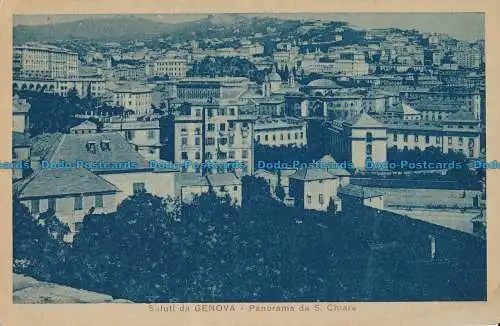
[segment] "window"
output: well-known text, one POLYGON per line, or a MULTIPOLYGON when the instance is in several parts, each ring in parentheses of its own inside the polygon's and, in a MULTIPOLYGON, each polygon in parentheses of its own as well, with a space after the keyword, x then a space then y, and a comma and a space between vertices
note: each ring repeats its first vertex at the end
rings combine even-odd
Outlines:
POLYGON ((208 152, 206 153, 205 154, 205 158, 210 160, 211 158, 212 160, 212 153, 208 152))
POLYGON ((406 142, 408 142, 408 135, 405 134, 403 137, 403 141, 406 142))
POLYGON ((154 139, 155 137, 155 131, 153 130, 148 130, 148 139, 154 139))
POLYGON ((220 186, 220 191, 222 192, 226 190, 224 186, 220 186))
POLYGON ((55 198, 49 198, 49 211, 55 212, 57 207, 56 205, 57 203, 57 199, 55 198))
POLYGON ((128 140, 132 140, 134 138, 135 134, 133 130, 128 130, 126 133, 126 139, 128 140))
POLYGON ((232 145, 234 144, 234 137, 232 136, 230 137, 229 138, 229 144, 232 145))
POLYGON ((430 141, 430 137, 429 136, 425 136, 425 142, 427 145, 430 141))
POLYGON ((275 140, 276 142, 276 135, 274 135, 272 137, 274 142, 275 140))
POLYGON ((187 160, 188 158, 188 153, 186 152, 181 152, 181 159, 183 160, 187 160))
POLYGON ((226 145, 227 143, 227 138, 219 138, 218 141, 219 144, 222 145, 226 145))
POLYGON ((94 206, 97 208, 102 208, 103 206, 103 195, 95 195, 95 201, 94 206))
POLYGON ((182 146, 186 146, 188 142, 188 141, 187 137, 182 137, 181 140, 181 144, 182 146))
POLYGON ((195 135, 200 135, 201 134, 200 129, 201 128, 195 128, 195 135))
POLYGON ((284 139, 284 135, 282 134, 280 134, 280 140, 283 141, 284 139))
POLYGON ((235 158, 235 151, 229 151, 228 154, 228 158, 233 159, 235 158))
POLYGON ((195 116, 198 117, 201 115, 201 110, 199 109, 195 109, 195 116))
POLYGON ((234 108, 230 108, 229 110, 229 114, 231 115, 235 115, 235 109, 234 108))
POLYGON ((226 129, 226 124, 224 123, 220 123, 219 129, 221 130, 219 131, 225 131, 226 129))
POLYGON ((312 202, 312 196, 311 195, 307 195, 307 204, 309 204, 309 206, 312 202))
POLYGON ((207 129, 208 127, 208 131, 215 131, 215 124, 209 123, 207 129))
POLYGON ((441 142, 441 137, 440 136, 436 136, 436 144, 440 144, 441 142))
MULTIPOLYGON (((229 129, 233 129, 235 125, 234 121, 229 121, 228 124, 229 129)), ((232 109, 233 111, 234 113, 234 109, 232 109)))
POLYGON ((200 159, 200 152, 196 152, 195 155, 195 159, 198 160, 200 159))
POLYGON ((419 136, 418 135, 414 135, 414 141, 417 142, 419 141, 419 136))
POLYGON ((78 196, 74 198, 74 209, 75 211, 82 210, 83 208, 83 196, 78 196))
POLYGON ((453 142, 452 137, 448 137, 448 145, 452 145, 453 142))
POLYGON ((206 145, 214 145, 215 143, 215 139, 211 137, 207 137, 209 138, 206 138, 206 145))
POLYGON ((319 194, 319 199, 318 197, 319 204, 323 205, 324 203, 324 196, 323 194, 319 194))
POLYGON ((260 142, 261 139, 259 138, 261 138, 260 135, 257 135, 257 142, 260 142))
POLYGON ((406 151, 408 151, 408 146, 404 146, 403 150, 406 151))
POLYGON ((287 136, 288 138, 289 141, 291 139, 291 135, 289 132, 287 136))
POLYGON ((397 141, 397 134, 394 134, 393 137, 393 141, 397 141))
POLYGON ((268 139, 268 137, 267 133, 264 137, 264 138, 267 143, 268 139))
POLYGON ((295 132, 295 139, 298 139, 298 134, 299 133, 295 132))
POLYGON ((367 132, 366 137, 366 141, 368 142, 372 142, 373 138, 373 136, 372 132, 367 132))
POLYGON ((304 134, 302 131, 300 134, 300 135, 301 140, 304 136, 304 134))
POLYGON ((195 139, 195 145, 198 145, 196 146, 200 145, 200 139, 201 138, 197 137, 195 139))
POLYGON ((463 137, 459 137, 458 142, 459 142, 459 146, 463 146, 464 141, 463 143, 463 137))
POLYGON ((40 202, 37 198, 36 200, 31 200, 31 213, 36 214, 38 214, 40 212, 40 208, 39 207, 40 202))
POLYGON ((366 155, 372 155, 372 144, 367 144, 366 147, 366 155))
POLYGON ((136 194, 140 192, 144 192, 145 190, 145 184, 143 183, 133 183, 133 193, 136 194))
POLYGON ((248 151, 246 150, 242 150, 242 158, 244 159, 248 158, 248 151))

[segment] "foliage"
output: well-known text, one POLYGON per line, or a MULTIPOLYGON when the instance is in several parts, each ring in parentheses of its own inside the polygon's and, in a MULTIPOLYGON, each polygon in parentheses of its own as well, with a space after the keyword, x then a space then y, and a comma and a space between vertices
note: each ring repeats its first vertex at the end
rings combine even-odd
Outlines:
POLYGON ((231 77, 246 77, 255 82, 262 83, 265 77, 265 72, 257 69, 254 64, 247 60, 239 57, 206 57, 200 61, 194 63, 189 75, 193 76, 216 77, 230 76, 231 77))
POLYGON ((64 271, 65 256, 67 257, 67 246, 62 242, 60 237, 53 238, 45 227, 29 213, 28 208, 23 205, 15 196, 13 199, 13 248, 14 272, 22 274, 30 275, 44 281, 58 280, 61 276, 60 271, 64 271))

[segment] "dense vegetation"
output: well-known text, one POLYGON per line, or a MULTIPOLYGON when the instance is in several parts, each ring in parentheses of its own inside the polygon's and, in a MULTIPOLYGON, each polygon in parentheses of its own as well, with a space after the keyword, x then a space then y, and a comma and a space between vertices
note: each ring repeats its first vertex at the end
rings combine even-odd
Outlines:
POLYGON ((329 301, 482 299, 485 295, 484 242, 471 236, 400 216, 356 206, 344 206, 345 213, 333 216, 327 213, 305 211, 286 207, 270 197, 267 184, 262 179, 244 177, 244 201, 241 208, 232 207, 226 197, 221 199, 212 194, 201 195, 190 206, 144 193, 138 194, 125 200, 114 214, 86 216, 81 233, 76 236, 72 248, 47 235, 19 202, 14 202, 14 259, 26 262, 23 268, 17 266, 15 270, 41 279, 104 293, 138 302, 329 301), (429 234, 439 237, 438 264, 432 264, 429 255, 429 234))

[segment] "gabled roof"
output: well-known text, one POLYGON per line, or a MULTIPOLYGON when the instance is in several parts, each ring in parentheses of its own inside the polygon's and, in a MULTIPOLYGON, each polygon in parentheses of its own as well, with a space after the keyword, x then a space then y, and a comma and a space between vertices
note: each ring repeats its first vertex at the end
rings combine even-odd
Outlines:
POLYGON ((385 128, 385 125, 377 120, 366 113, 360 113, 362 114, 347 123, 351 124, 351 128, 385 128))
POLYGON ((20 184, 18 189, 20 198, 29 198, 58 197, 69 195, 90 194, 110 192, 119 192, 119 189, 101 177, 94 174, 86 169, 73 167, 65 169, 41 169, 34 173, 29 179, 25 180, 20 184))
POLYGON ((361 199, 377 197, 383 196, 383 193, 380 192, 371 188, 356 185, 348 184, 350 185, 343 186, 339 188, 338 193, 338 194, 345 195, 353 197, 361 198, 361 199))
POLYGON ((293 174, 289 176, 289 178, 294 179, 305 181, 325 180, 330 179, 336 179, 337 177, 329 173, 328 173, 326 169, 318 168, 313 168, 308 168, 300 169, 296 172, 293 174))
MULTIPOLYGON (((45 159, 51 162, 59 162, 60 160, 72 162, 80 161, 114 163, 130 162, 136 164, 137 169, 149 168, 149 164, 142 155, 135 151, 132 145, 118 132, 103 132, 105 133, 82 134, 63 134, 53 154, 45 159), (100 147, 101 141, 108 141, 110 145, 110 151, 103 151, 100 147), (94 142, 96 145, 96 152, 87 151, 86 146, 88 142, 94 142)), ((91 171, 100 171, 99 167, 91 171)), ((108 169, 101 169, 102 170, 110 170, 108 169)))
POLYGON ((77 125, 72 127, 71 130, 80 130, 97 129, 97 125, 94 123, 88 120, 86 120, 81 123, 77 125))
POLYGON ((241 180, 233 173, 221 173, 219 174, 211 174, 207 175, 207 179, 210 185, 214 187, 224 186, 229 185, 241 185, 241 180))
POLYGON ((209 184, 206 177, 203 176, 199 173, 184 172, 177 175, 176 180, 180 187, 187 186, 209 186, 209 184))
POLYGON ((332 168, 328 167, 327 169, 328 173, 338 177, 341 176, 350 176, 351 174, 345 169, 344 168, 335 166, 336 165, 336 161, 331 155, 327 154, 320 159, 319 162, 330 165, 332 165, 332 168))
POLYGON ((338 89, 343 88, 335 82, 331 80, 322 78, 322 79, 313 80, 306 85, 307 87, 318 88, 334 88, 338 89))

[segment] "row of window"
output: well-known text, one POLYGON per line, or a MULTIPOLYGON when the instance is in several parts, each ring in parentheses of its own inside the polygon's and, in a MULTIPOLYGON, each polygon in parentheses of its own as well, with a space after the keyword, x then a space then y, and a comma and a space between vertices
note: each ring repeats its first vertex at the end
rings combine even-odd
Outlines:
MULTIPOLYGON (((294 134, 294 138, 295 140, 304 138, 304 132, 299 132, 301 133, 295 132, 294 134)), ((269 135, 265 134, 267 135, 264 135, 264 140, 265 142, 269 141, 269 135)), ((280 140, 283 141, 284 139, 284 135, 282 132, 280 135, 280 140)), ((291 140, 291 133, 287 133, 287 139, 290 140, 291 140)), ((261 135, 257 135, 257 141, 260 142, 261 140, 261 135)), ((272 136, 272 140, 275 141, 276 141, 276 136, 274 133, 272 136)))
MULTIPOLYGON (((218 160, 219 159, 234 159, 235 157, 235 151, 231 150, 226 153, 227 152, 218 152, 216 156, 218 160)), ((184 160, 189 160, 189 157, 188 152, 181 152, 181 159, 184 160)), ((247 159, 248 157, 248 150, 243 150, 242 149, 241 154, 242 159, 247 159)), ((206 159, 210 160, 214 158, 211 152, 206 152, 205 155, 205 159, 206 159)), ((199 160, 201 159, 201 155, 199 151, 198 151, 196 152, 195 153, 195 160, 199 160)))
MULTIPOLYGON (((134 139, 136 134, 135 135, 135 130, 128 130, 125 132, 125 136, 127 140, 132 140, 134 139)), ((148 130, 147 133, 147 138, 150 139, 155 139, 156 137, 156 131, 154 130, 148 130)))
MULTIPOLYGON (((78 211, 83 209, 83 202, 84 196, 78 196, 74 198, 74 211, 78 211)), ((31 211, 34 215, 40 213, 40 199, 31 200, 31 211)), ((103 195, 94 195, 94 208, 103 208, 103 195)), ((48 198, 48 210, 57 211, 57 198, 48 198)))
MULTIPOLYGON (((459 146, 462 146, 464 142, 464 137, 460 137, 459 136, 458 141, 459 146)), ((469 138, 468 143, 469 146, 474 146, 474 140, 473 138, 469 138)), ((453 145, 453 137, 447 137, 448 139, 448 145, 453 145)), ((441 142, 441 136, 436 136, 436 144, 440 144, 441 142)), ((430 136, 425 136, 425 143, 428 144, 430 143, 430 136)), ((406 135, 403 135, 403 142, 408 142, 408 135, 404 134, 406 135)), ((414 135, 414 142, 419 142, 419 135, 414 135)), ((393 141, 397 141, 398 139, 398 135, 394 133, 393 137, 393 141)))
MULTIPOLYGON (((324 205, 325 203, 325 198, 324 194, 321 194, 321 192, 318 196, 318 202, 320 205, 324 205)), ((311 195, 307 195, 306 198, 307 204, 310 205, 312 204, 312 197, 311 195)))

